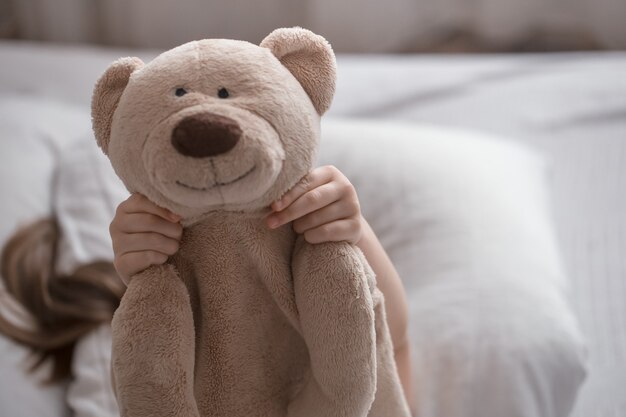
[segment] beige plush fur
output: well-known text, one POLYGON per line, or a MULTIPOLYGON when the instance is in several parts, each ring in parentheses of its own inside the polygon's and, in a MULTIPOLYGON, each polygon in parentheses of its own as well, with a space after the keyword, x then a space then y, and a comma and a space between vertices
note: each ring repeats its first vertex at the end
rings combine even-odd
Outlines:
POLYGON ((146 65, 135 58, 124 58, 112 64, 95 86, 92 109, 96 139, 129 190, 140 192, 158 204, 183 216, 184 232, 179 252, 163 266, 153 266, 133 277, 113 321, 113 370, 118 401, 123 416, 317 417, 336 416, 407 417, 408 413, 395 366, 382 295, 360 250, 346 243, 308 244, 287 225, 272 231, 263 222, 270 203, 282 195, 311 169, 318 143, 320 117, 329 107, 335 88, 335 59, 329 44, 321 37, 301 28, 275 30, 259 46, 235 40, 201 40, 169 50, 146 65))

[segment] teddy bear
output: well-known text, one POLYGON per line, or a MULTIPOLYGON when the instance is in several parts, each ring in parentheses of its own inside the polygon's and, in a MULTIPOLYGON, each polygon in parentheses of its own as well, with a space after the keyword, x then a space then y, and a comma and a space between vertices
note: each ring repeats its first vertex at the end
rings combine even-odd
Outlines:
POLYGON ((181 216, 184 230, 179 251, 164 264, 151 267, 133 276, 112 322, 112 376, 122 416, 319 417, 407 417, 409 413, 396 370, 382 293, 377 289, 373 273, 359 249, 346 242, 309 244, 287 224, 273 231, 263 223, 271 204, 302 179, 313 166, 320 137, 320 118, 329 107, 335 90, 336 64, 332 48, 324 38, 300 27, 274 30, 258 45, 238 40, 208 39, 183 44, 160 55, 146 65, 139 58, 122 58, 112 63, 95 85, 92 102, 92 120, 96 140, 129 191, 142 193, 155 203, 181 216))

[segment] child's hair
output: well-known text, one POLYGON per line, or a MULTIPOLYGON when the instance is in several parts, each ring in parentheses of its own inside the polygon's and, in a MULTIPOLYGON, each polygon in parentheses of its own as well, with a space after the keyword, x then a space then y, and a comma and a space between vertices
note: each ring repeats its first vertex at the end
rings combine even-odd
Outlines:
POLYGON ((77 340, 103 323, 109 323, 125 290, 125 286, 110 262, 95 262, 80 266, 71 275, 55 275, 55 262, 60 234, 58 226, 54 219, 42 219, 16 232, 7 243, 2 252, 1 259, 1 273, 6 289, 32 316, 35 322, 34 328, 28 329, 13 323, 0 315, 0 331, 14 340, 33 349, 37 358, 30 370, 36 369, 48 359, 52 361, 52 370, 49 381, 57 381, 71 376, 71 363, 74 346, 77 340))

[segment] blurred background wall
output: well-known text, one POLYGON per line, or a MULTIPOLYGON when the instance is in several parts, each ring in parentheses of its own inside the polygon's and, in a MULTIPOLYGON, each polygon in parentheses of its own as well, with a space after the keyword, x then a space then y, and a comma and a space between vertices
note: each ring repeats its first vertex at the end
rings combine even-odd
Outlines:
POLYGON ((275 27, 302 25, 327 37, 338 52, 501 51, 539 51, 599 49, 626 49, 626 0, 227 0, 0 0, 0 37, 63 42, 85 42, 121 46, 167 48, 190 40, 211 37, 239 38, 257 43, 275 27))

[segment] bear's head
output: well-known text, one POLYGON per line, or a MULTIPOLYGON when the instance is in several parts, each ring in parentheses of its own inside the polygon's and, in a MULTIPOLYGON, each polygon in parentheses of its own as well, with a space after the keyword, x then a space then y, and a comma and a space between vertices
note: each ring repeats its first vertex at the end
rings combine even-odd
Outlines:
POLYGON ((92 99, 92 116, 96 140, 129 190, 142 193, 154 202, 180 215, 189 223, 217 210, 249 212, 263 210, 282 195, 310 170, 314 161, 320 134, 320 117, 329 107, 335 88, 336 67, 334 53, 326 40, 304 28, 276 29, 257 46, 244 41, 213 39, 190 42, 163 53, 146 65, 137 58, 123 58, 113 63, 97 82, 92 99))

